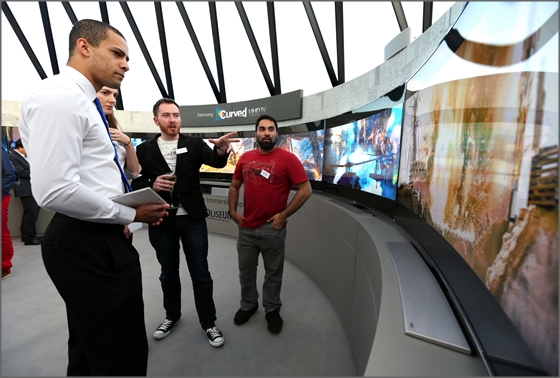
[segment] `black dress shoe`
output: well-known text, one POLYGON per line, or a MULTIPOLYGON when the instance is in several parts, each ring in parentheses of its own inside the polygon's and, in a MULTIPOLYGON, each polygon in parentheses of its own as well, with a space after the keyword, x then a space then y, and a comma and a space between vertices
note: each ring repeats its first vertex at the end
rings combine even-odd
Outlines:
POLYGON ((250 310, 246 311, 239 309, 236 313, 234 317, 234 323, 237 325, 241 325, 247 322, 253 314, 257 311, 258 307, 258 303, 250 310))
POLYGON ((40 245, 42 241, 41 239, 36 238, 31 240, 26 240, 24 243, 24 245, 40 245))
POLYGON ((281 332, 283 321, 279 314, 279 310, 272 310, 274 311, 267 312, 265 316, 266 319, 268 323, 267 329, 273 334, 277 334, 281 332))

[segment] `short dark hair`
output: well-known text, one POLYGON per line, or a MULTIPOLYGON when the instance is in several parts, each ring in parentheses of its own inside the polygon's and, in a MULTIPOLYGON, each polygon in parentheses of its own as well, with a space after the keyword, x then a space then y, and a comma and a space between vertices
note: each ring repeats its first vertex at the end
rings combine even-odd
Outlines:
POLYGON ((173 104, 179 109, 180 109, 179 105, 173 99, 169 98, 162 98, 155 103, 153 107, 153 114, 155 118, 156 116, 157 118, 158 114, 159 107, 162 103, 173 104))
POLYGON ((255 126, 255 131, 257 130, 259 125, 260 121, 265 120, 269 120, 273 122, 275 127, 276 131, 278 131, 278 127, 277 122, 272 116, 266 115, 261 115, 257 120, 255 126))
POLYGON ((20 148, 24 148, 22 143, 21 138, 19 139, 15 142, 15 147, 13 148, 17 149, 20 148))
POLYGON ((126 40, 120 31, 106 23, 90 19, 84 19, 75 23, 69 35, 69 56, 72 56, 76 47, 76 43, 79 38, 84 38, 94 47, 98 47, 102 41, 108 38, 108 31, 112 31, 126 40))

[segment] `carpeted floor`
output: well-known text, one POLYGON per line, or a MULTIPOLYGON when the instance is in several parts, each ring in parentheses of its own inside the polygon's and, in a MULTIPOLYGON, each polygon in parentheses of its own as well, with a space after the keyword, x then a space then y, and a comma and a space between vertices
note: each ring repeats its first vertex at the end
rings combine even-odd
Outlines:
MULTIPOLYGON (((262 302, 257 313, 245 325, 237 326, 233 323, 233 317, 239 306, 239 288, 237 268, 236 239, 210 233, 209 267, 214 281, 214 298, 217 309, 217 325, 224 333, 225 343, 220 349, 211 347, 199 325, 195 310, 189 274, 183 257, 181 263, 183 317, 167 338, 156 341, 151 334, 165 317, 162 305, 162 295, 159 280, 159 266, 147 236, 147 227, 134 232, 134 244, 140 254, 142 265, 146 323, 149 346, 149 359, 148 376, 355 376, 356 372, 350 345, 335 311, 322 291, 307 274, 287 260, 285 268, 282 293, 284 326, 280 334, 274 335, 267 331, 262 302)), ((68 334, 64 304, 45 271, 40 254, 40 246, 26 246, 17 238, 13 238, 15 253, 13 261, 12 275, 2 281, 1 376, 66 376, 68 334)), ((258 286, 260 291, 264 273, 261 262, 259 267, 258 286)))

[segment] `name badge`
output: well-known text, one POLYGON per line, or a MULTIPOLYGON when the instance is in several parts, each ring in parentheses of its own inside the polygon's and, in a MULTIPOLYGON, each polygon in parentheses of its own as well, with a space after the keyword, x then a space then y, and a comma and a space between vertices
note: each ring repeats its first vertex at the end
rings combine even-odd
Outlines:
POLYGON ((176 154, 181 154, 186 153, 188 152, 186 147, 181 147, 183 148, 180 148, 176 150, 176 154))
POLYGON ((267 180, 270 176, 270 173, 265 170, 261 170, 260 175, 266 178, 267 180))

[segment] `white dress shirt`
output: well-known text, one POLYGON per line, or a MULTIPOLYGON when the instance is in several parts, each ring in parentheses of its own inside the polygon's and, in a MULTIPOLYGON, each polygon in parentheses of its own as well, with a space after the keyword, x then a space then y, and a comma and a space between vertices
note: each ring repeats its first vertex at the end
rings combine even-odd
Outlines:
POLYGON ((124 192, 120 171, 114 161, 115 152, 102 118, 93 102, 96 97, 96 91, 88 79, 75 69, 65 66, 58 75, 45 79, 23 98, 19 122, 19 130, 23 143, 26 147, 31 168, 31 179, 33 195, 40 207, 65 214, 78 219, 100 223, 127 224, 131 223, 135 216, 135 209, 112 202, 109 198, 124 192))

